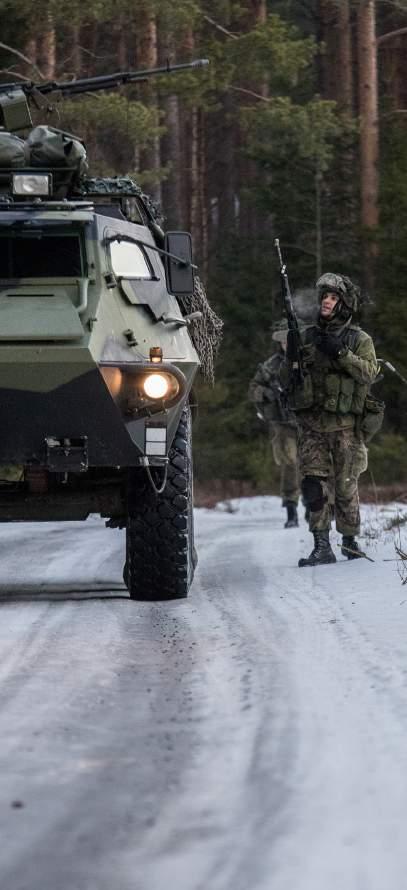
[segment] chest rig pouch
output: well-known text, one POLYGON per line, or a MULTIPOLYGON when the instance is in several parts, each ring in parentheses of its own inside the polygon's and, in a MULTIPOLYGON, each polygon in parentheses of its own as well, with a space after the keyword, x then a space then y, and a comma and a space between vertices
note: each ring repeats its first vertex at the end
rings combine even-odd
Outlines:
MULTIPOLYGON (((293 379, 288 396, 291 408, 296 411, 308 410, 312 407, 334 414, 345 415, 350 413, 362 416, 368 391, 367 385, 357 383, 352 377, 338 367, 336 368, 330 360, 319 352, 315 346, 316 328, 312 327, 305 332, 305 342, 303 346, 303 361, 304 377, 303 382, 293 379)), ((357 348, 360 335, 359 329, 355 327, 345 329, 341 336, 341 342, 353 351, 357 348)))
POLYGON ((385 409, 385 403, 382 401, 375 398, 369 393, 366 398, 359 428, 365 443, 369 443, 372 438, 381 428, 383 422, 385 409))

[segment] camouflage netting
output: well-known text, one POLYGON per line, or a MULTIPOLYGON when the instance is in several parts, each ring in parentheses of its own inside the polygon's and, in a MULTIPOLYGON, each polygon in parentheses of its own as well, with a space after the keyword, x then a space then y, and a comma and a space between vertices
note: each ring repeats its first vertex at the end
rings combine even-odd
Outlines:
POLYGON ((194 291, 192 295, 177 298, 184 316, 197 311, 202 312, 202 318, 190 322, 189 329, 192 341, 197 352, 201 363, 201 371, 205 380, 214 385, 214 367, 216 358, 222 338, 223 321, 219 318, 210 305, 203 285, 199 277, 195 275, 194 284, 194 291))
POLYGON ((162 213, 160 207, 150 196, 145 193, 137 183, 128 176, 119 176, 115 177, 83 177, 77 190, 78 194, 85 196, 88 195, 122 195, 125 197, 133 195, 141 198, 144 204, 150 213, 152 218, 158 222, 163 219, 162 213))

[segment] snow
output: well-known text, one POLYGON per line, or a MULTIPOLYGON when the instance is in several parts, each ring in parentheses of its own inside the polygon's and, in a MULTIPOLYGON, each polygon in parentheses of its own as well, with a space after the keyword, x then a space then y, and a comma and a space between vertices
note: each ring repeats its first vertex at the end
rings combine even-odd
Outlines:
POLYGON ((196 510, 199 567, 189 599, 172 603, 133 603, 127 598, 121 575, 124 551, 124 533, 107 529, 95 516, 85 523, 10 524, 0 527, 0 734, 0 885, 3 890, 156 890, 169 886, 191 890, 404 890, 407 861, 404 824, 407 807, 407 669, 406 630, 407 588, 395 544, 407 551, 407 523, 392 529, 393 519, 407 516, 406 504, 364 507, 361 544, 374 562, 344 560, 335 531, 331 535, 338 561, 335 565, 298 569, 298 558, 309 553, 313 542, 302 518, 299 529, 283 530, 284 515, 277 497, 226 501, 214 510, 196 510))

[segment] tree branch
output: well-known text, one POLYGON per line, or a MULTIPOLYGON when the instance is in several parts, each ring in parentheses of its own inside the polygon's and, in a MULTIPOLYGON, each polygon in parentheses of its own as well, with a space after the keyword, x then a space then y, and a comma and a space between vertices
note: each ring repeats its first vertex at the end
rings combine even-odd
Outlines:
POLYGON ((31 79, 17 72, 13 69, 9 69, 5 68, 4 69, 0 69, 0 74, 5 74, 13 77, 17 79, 22 81, 31 83, 31 79))
POLYGON ((407 26, 399 29, 392 31, 380 36, 376 40, 376 45, 379 46, 384 42, 388 40, 403 34, 407 33, 407 26))
POLYGON ((203 18, 205 20, 217 29, 229 37, 236 40, 239 39, 238 35, 231 32, 218 23, 209 16, 204 13, 203 18))
POLYGON ((244 88, 235 86, 230 86, 229 89, 235 91, 243 93, 266 102, 269 103, 273 101, 270 97, 266 97, 253 91, 249 89, 244 88))
POLYGON ((407 109, 394 109, 392 110, 384 113, 379 116, 383 118, 391 116, 395 114, 407 114, 407 109))
POLYGON ((0 48, 12 53, 31 66, 38 74, 41 79, 44 79, 44 76, 36 64, 22 53, 16 49, 5 44, 0 41, 0 48))

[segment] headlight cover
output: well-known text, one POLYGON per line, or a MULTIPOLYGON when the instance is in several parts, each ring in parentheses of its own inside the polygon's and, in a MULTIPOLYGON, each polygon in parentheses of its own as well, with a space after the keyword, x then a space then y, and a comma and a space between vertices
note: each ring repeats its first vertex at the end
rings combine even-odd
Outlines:
POLYGON ((42 174, 21 173, 12 175, 12 186, 13 194, 17 196, 27 196, 31 197, 40 196, 49 196, 52 190, 52 182, 50 174, 42 174))
POLYGON ((181 400, 187 391, 187 382, 182 370, 170 363, 124 363, 102 362, 99 366, 100 372, 112 397, 123 413, 141 416, 151 410, 158 411, 166 410, 181 400))
POLYGON ((148 398, 155 399, 163 399, 168 393, 170 389, 170 382, 167 375, 159 373, 151 373, 144 378, 143 385, 144 391, 148 398))

